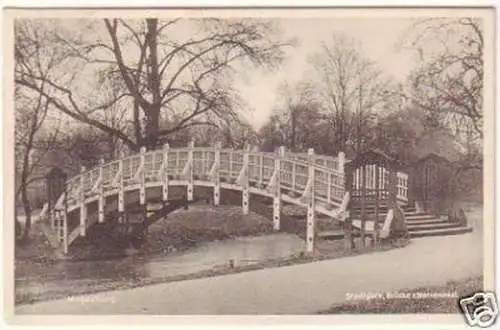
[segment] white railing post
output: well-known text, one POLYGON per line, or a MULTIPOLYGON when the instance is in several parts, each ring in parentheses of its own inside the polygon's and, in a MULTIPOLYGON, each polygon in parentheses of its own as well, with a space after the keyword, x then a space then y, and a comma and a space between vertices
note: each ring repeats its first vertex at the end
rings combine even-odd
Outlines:
POLYGON ((222 145, 219 141, 218 143, 217 141, 215 149, 214 162, 214 181, 213 200, 214 206, 218 206, 220 203, 220 170, 219 172, 220 166, 220 153, 222 145))
POLYGON ((247 145, 244 150, 243 158, 242 173, 243 175, 241 183, 242 185, 242 206, 243 214, 248 214, 249 212, 249 177, 248 179, 249 173, 249 157, 250 147, 251 146, 247 145))
MULTIPOLYGON (((341 151, 338 154, 338 171, 340 174, 340 179, 338 183, 342 188, 341 189, 341 193, 338 195, 343 196, 345 192, 345 153, 341 151)), ((337 187, 336 190, 338 191, 337 187)))
POLYGON ((143 146, 140 149, 140 161, 139 170, 140 190, 139 194, 140 200, 140 204, 143 205, 145 204, 145 175, 145 158, 146 148, 147 147, 143 146))
POLYGON ((100 223, 104 222, 104 182, 103 171, 104 159, 100 159, 99 164, 99 184, 98 191, 99 189, 98 206, 98 222, 100 223))
POLYGON ((194 187, 194 183, 193 162, 193 155, 194 141, 190 141, 188 145, 189 150, 188 153, 188 175, 187 194, 187 198, 188 202, 193 200, 194 187))
MULTIPOLYGON (((67 254, 68 252, 68 236, 67 217, 67 213, 65 209, 63 217, 63 250, 64 254, 67 254)), ((65 206, 66 208, 66 205, 65 206)))
POLYGON ((163 201, 167 201, 168 199, 168 161, 169 145, 167 142, 163 147, 163 172, 161 173, 162 177, 163 184, 162 185, 162 191, 163 201))
POLYGON ((315 181, 314 174, 315 176, 314 157, 314 149, 310 148, 308 151, 308 163, 309 161, 308 170, 308 181, 310 182, 310 186, 308 199, 307 216, 307 223, 306 246, 307 252, 311 253, 314 251, 315 227, 315 181))
POLYGON ((123 213, 125 208, 124 197, 124 161, 125 155, 123 151, 120 154, 119 166, 118 170, 119 182, 118 203, 118 212, 123 213))
POLYGON ((80 234, 81 236, 85 236, 86 232, 87 210, 85 202, 85 177, 84 173, 86 169, 83 165, 81 168, 80 179, 80 229, 80 234))
POLYGON ((274 164, 275 182, 273 201, 273 228, 276 232, 280 230, 280 223, 281 201, 281 161, 285 156, 285 147, 281 145, 278 151, 278 155, 275 158, 274 164))

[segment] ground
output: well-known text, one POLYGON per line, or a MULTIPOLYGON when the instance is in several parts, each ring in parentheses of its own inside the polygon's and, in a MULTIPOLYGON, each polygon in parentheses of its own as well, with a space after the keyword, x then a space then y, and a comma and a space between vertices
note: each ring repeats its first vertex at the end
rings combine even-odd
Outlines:
POLYGON ((369 254, 366 254, 283 267, 277 267, 226 275, 151 285, 129 289, 103 292, 74 298, 19 305, 16 309, 16 314, 98 314, 102 315, 119 314, 138 314, 161 315, 188 314, 206 315, 221 314, 315 314, 346 302, 347 296, 367 292, 393 292, 440 286, 450 281, 458 281, 482 275, 482 247, 475 232, 451 237, 426 237, 413 240, 407 247, 369 254))
POLYGON ((482 275, 457 281, 451 281, 442 286, 425 287, 409 290, 405 290, 394 293, 387 294, 382 297, 367 297, 363 299, 349 299, 354 301, 335 306, 325 311, 321 311, 320 314, 335 314, 386 313, 401 313, 405 314, 422 313, 430 314, 433 313, 439 314, 456 313, 462 313, 458 303, 458 298, 471 296, 475 293, 483 290, 483 279, 482 275))
MULTIPOLYGON (((161 282, 191 278, 199 278, 195 280, 142 286, 158 282, 124 280, 119 283, 93 282, 86 285, 87 289, 80 292, 53 292, 47 296, 41 296, 42 300, 66 297, 71 294, 77 294, 121 288, 132 288, 125 290, 104 292, 89 296, 81 296, 98 302, 80 306, 63 299, 48 303, 42 302, 18 307, 18 313, 96 313, 109 314, 113 313, 180 314, 192 313, 211 314, 239 313, 248 314, 273 314, 278 313, 307 314, 328 311, 335 305, 333 312, 340 312, 348 294, 371 291, 392 292, 403 290, 423 290, 445 285, 448 281, 463 281, 472 277, 475 284, 482 273, 482 210, 475 205, 463 205, 476 231, 464 235, 413 239, 408 247, 361 255, 355 251, 353 256, 347 257, 340 252, 341 242, 334 242, 332 251, 315 258, 307 256, 296 256, 287 260, 273 260, 249 267, 225 269, 197 274, 188 277, 159 281, 161 282), (104 307, 98 300, 108 301, 111 299, 117 303, 104 307), (269 267, 291 265, 295 266, 247 271, 269 267), (334 257, 336 250, 338 259, 317 261, 334 257), (212 276, 230 274, 225 276, 212 276)), ((401 310, 401 306, 396 303, 388 306, 388 312, 401 310)), ((32 301, 23 296, 18 302, 32 301)), ((230 228, 230 225, 225 227, 219 222, 219 228, 230 228)), ((318 250, 323 249, 319 243, 318 250)), ((360 306, 367 309, 371 306, 360 306)))

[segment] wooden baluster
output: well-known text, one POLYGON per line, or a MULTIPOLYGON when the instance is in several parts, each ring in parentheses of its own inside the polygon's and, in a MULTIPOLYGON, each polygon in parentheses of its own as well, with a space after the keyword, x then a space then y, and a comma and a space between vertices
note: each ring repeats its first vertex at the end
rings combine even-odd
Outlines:
POLYGON ((104 159, 100 159, 99 164, 99 179, 98 179, 100 183, 98 188, 99 192, 98 203, 98 222, 100 223, 104 222, 104 180, 103 171, 104 159))
POLYGON ((194 183, 193 162, 194 162, 193 155, 194 141, 190 141, 188 145, 189 150, 188 153, 188 175, 187 194, 187 198, 188 202, 193 200, 194 187, 194 183))
POLYGON ((247 145, 244 150, 243 159, 243 166, 242 170, 243 174, 242 183, 242 204, 243 214, 248 214, 249 212, 249 202, 250 204, 249 197, 249 157, 250 147, 251 146, 247 145))
POLYGON ((81 166, 80 181, 80 233, 81 236, 85 236, 86 232, 87 210, 87 208, 85 202, 85 170, 86 172, 85 166, 81 166))
POLYGON ((140 149, 140 158, 139 173, 140 187, 139 196, 140 200, 140 204, 144 206, 146 198, 145 187, 145 179, 146 181, 145 172, 145 158, 146 148, 147 147, 143 146, 140 149))
POLYGON ((277 175, 274 189, 273 204, 273 228, 276 232, 280 230, 280 223, 281 201, 281 172, 280 174, 281 166, 281 160, 284 159, 285 153, 285 147, 281 146, 278 151, 278 155, 275 157, 274 164, 274 170, 277 175))
POLYGON ((163 147, 163 172, 161 173, 162 177, 162 193, 163 201, 167 201, 168 199, 168 194, 169 190, 168 185, 169 178, 168 177, 168 161, 169 149, 169 145, 167 142, 163 147))
POLYGON ((310 148, 308 151, 308 180, 311 186, 309 191, 307 211, 307 226, 306 245, 306 249, 308 253, 313 253, 315 244, 314 239, 315 241, 315 180, 314 153, 314 149, 310 148))
POLYGON ((214 183, 213 198, 213 202, 215 206, 221 205, 220 204, 220 157, 222 144, 218 141, 216 144, 214 160, 215 173, 214 174, 214 183))

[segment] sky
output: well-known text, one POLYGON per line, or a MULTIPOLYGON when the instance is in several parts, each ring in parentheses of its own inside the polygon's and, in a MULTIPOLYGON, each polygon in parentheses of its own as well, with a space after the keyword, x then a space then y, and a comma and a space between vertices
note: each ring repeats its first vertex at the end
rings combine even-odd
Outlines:
POLYGON ((402 35, 414 23, 411 18, 373 17, 346 18, 287 18, 278 20, 285 36, 297 38, 299 42, 298 46, 287 49, 287 57, 278 72, 267 72, 257 71, 247 74, 247 80, 239 79, 236 84, 249 108, 254 110, 245 116, 257 130, 267 121, 278 100, 276 89, 281 82, 287 81, 290 85, 311 74, 308 58, 318 50, 323 42, 328 42, 333 34, 338 33, 346 34, 359 42, 364 55, 376 63, 383 72, 402 82, 415 65, 414 53, 408 49, 402 49, 396 46, 402 35))

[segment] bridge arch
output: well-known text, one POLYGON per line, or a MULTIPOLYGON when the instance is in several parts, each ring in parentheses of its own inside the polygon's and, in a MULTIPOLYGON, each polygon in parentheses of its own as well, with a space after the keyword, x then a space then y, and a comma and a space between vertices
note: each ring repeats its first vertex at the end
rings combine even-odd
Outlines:
POLYGON ((41 214, 52 230, 55 237, 52 241, 57 242, 66 254, 70 245, 80 236, 85 236, 89 227, 96 223, 103 223, 109 213, 125 214, 132 205, 144 205, 151 201, 160 201, 167 202, 174 195, 189 202, 198 199, 208 199, 216 206, 220 204, 225 192, 232 191, 241 196, 241 205, 243 214, 249 213, 252 198, 266 198, 272 201, 272 216, 274 230, 280 230, 281 211, 282 203, 294 204, 307 209, 307 250, 312 251, 314 246, 315 214, 321 214, 331 218, 345 219, 350 190, 345 188, 345 175, 344 171, 345 157, 343 153, 339 153, 337 157, 318 155, 311 149, 306 153, 297 153, 287 152, 283 146, 275 153, 262 152, 248 148, 241 150, 225 149, 218 145, 211 147, 197 147, 191 142, 186 148, 170 148, 167 144, 160 150, 147 151, 144 147, 138 153, 105 163, 101 161, 99 166, 88 170, 82 167, 81 173, 67 180, 64 191, 54 204, 45 204, 41 214))

